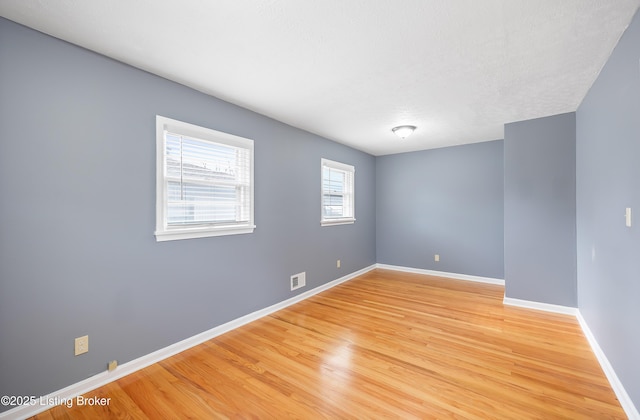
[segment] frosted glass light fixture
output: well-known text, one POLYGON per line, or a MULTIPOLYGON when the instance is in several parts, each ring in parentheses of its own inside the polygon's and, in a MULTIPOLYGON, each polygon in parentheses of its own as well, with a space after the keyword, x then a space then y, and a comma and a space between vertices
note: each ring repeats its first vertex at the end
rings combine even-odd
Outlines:
POLYGON ((408 125, 404 125, 402 126, 398 126, 393 128, 392 131, 398 136, 403 139, 404 139, 413 133, 416 128, 416 126, 408 125))

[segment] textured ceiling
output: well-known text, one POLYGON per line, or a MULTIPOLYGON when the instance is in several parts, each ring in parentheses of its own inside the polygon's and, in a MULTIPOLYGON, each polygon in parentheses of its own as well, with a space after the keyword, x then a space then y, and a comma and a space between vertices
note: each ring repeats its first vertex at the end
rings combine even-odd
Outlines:
POLYGON ((376 155, 380 155, 503 138, 503 123, 575 111, 639 6, 638 0, 245 0, 0 0, 1 16, 308 131, 376 155), (390 129, 403 123, 419 126, 413 136, 401 141, 390 129))

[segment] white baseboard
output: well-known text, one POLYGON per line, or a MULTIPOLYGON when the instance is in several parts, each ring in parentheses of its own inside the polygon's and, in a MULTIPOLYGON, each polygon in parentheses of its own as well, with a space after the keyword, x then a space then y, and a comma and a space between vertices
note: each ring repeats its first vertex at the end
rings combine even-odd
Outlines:
MULTIPOLYGON (((114 372, 103 372, 42 397, 35 401, 35 405, 25 405, 0 413, 0 419, 15 420, 31 417, 54 406, 46 404, 50 401, 62 402, 74 399, 79 396, 137 371, 234 329, 292 305, 372 270, 378 268, 472 281, 504 285, 504 280, 427 270, 381 264, 374 264, 281 302, 236 319, 121 365, 114 372)), ((504 297, 504 304, 576 316, 588 341, 625 412, 630 420, 640 420, 640 415, 585 321, 577 308, 529 301, 504 297)))
POLYGON ((486 283, 500 285, 504 285, 505 283, 504 279, 501 279, 454 273, 445 272, 423 269, 383 264, 376 264, 376 268, 412 273, 422 274, 453 279, 470 281, 486 283))
POLYGON ((617 376, 612 366, 608 360, 605 354, 599 345, 585 320, 578 309, 576 316, 585 336, 586 337, 606 376, 623 409, 630 420, 640 420, 640 414, 617 376))
POLYGON ((513 298, 509 298, 505 296, 502 302, 506 305, 513 306, 550 312, 561 314, 571 315, 576 316, 578 312, 578 308, 559 305, 538 302, 518 299, 513 298))
POLYGON ((538 310, 575 316, 580 325, 582 330, 607 378, 623 409, 630 420, 640 420, 640 414, 620 381, 602 349, 600 347, 578 308, 564 306, 537 302, 505 297, 503 303, 508 305, 538 310))
POLYGON ((146 367, 207 341, 220 335, 299 302, 319 293, 363 274, 376 268, 376 264, 369 266, 278 303, 238 318, 186 339, 121 365, 115 370, 111 372, 103 372, 37 399, 33 405, 27 405, 19 406, 4 412, 0 413, 0 419, 14 420, 27 418, 33 416, 65 401, 71 400, 75 404, 75 398, 146 367), (51 406, 48 402, 54 402, 51 406))

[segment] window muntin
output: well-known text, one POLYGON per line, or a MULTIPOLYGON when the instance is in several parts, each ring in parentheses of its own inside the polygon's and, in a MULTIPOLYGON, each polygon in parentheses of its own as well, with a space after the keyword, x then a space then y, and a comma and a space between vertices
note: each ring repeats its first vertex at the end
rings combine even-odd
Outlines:
POLYGON ((328 225, 352 223, 355 221, 354 204, 354 180, 355 170, 353 166, 325 159, 321 159, 322 180, 321 219, 321 225, 328 225))
POLYGON ((253 223, 253 141, 159 116, 157 116, 157 149, 158 159, 157 182, 157 212, 156 237, 158 241, 247 233, 252 232, 255 227, 253 223))

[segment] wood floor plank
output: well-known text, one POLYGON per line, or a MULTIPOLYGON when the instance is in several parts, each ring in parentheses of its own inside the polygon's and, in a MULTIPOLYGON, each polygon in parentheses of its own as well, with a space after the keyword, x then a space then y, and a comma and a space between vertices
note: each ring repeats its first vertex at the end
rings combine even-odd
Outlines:
POLYGON ((503 286, 377 269, 306 300, 225 334, 87 394, 111 399, 109 406, 55 407, 34 419, 129 418, 133 419, 178 418, 304 418, 351 418, 580 419, 625 419, 625 415, 574 317, 506 306, 502 304, 503 286))

